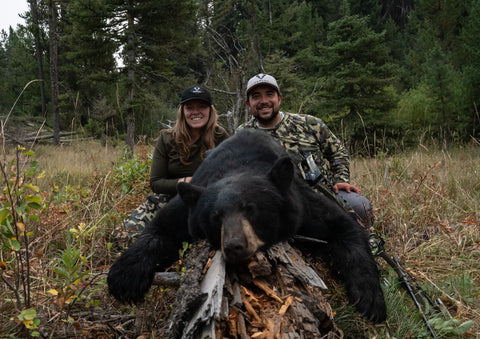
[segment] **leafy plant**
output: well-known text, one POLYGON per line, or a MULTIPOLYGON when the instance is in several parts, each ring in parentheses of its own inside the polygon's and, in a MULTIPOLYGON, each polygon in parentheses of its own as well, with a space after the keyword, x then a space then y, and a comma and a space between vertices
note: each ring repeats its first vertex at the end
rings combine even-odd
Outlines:
MULTIPOLYGON (((89 285, 88 279, 90 278, 90 270, 86 268, 88 260, 88 257, 83 256, 81 250, 82 242, 75 246, 72 243, 72 236, 68 234, 66 248, 62 250, 59 250, 57 255, 54 259, 50 269, 54 274, 54 278, 56 282, 57 287, 47 292, 57 298, 52 302, 56 304, 59 309, 63 309, 67 305, 71 305, 74 301, 78 299, 84 288, 89 285)), ((82 230, 80 231, 76 230, 72 233, 77 240, 82 236, 82 232, 87 234, 87 237, 92 236, 86 231, 82 230)))
POLYGON ((17 307, 21 308, 22 299, 19 295, 21 291, 25 307, 30 308, 30 247, 29 243, 34 232, 28 228, 29 224, 39 221, 38 213, 42 208, 43 198, 38 187, 32 183, 34 179, 43 177, 44 173, 38 169, 38 162, 28 160, 35 153, 31 151, 25 151, 24 147, 18 146, 16 150, 16 157, 7 165, 5 161, 0 162, 0 168, 4 181, 3 196, 0 200, 0 235, 3 239, 2 250, 6 250, 7 263, 1 263, 6 267, 11 269, 15 282, 10 281, 2 275, 2 279, 15 294, 17 301, 17 307), (30 167, 24 169, 28 163, 30 167))
POLYGON ((29 329, 31 337, 38 337, 41 335, 40 334, 37 330, 40 324, 40 319, 37 318, 37 313, 35 309, 31 308, 21 311, 21 313, 16 317, 18 318, 14 319, 17 324, 23 324, 28 331, 29 329))
POLYGON ((87 258, 82 256, 81 252, 78 248, 71 245, 71 241, 67 241, 67 248, 63 250, 59 250, 58 256, 51 267, 52 271, 54 272, 62 283, 62 285, 68 286, 72 284, 78 284, 84 276, 88 275, 88 271, 82 271, 82 267, 85 262, 86 264, 87 258))
POLYGON ((441 317, 433 317, 430 319, 430 323, 435 330, 436 330, 439 335, 442 335, 442 337, 446 337, 454 335, 463 335, 467 333, 471 329, 473 325, 473 321, 469 320, 462 322, 457 319, 453 318, 446 320, 441 317))
POLYGON ((84 127, 85 131, 86 131, 87 135, 92 136, 98 138, 100 138, 104 132, 104 128, 100 123, 98 120, 95 120, 91 118, 89 118, 87 123, 84 127))
POLYGON ((151 157, 146 161, 139 157, 133 157, 133 158, 125 160, 122 164, 115 168, 114 173, 114 179, 117 184, 119 184, 123 192, 126 193, 131 191, 135 188, 146 191, 149 189, 148 184, 148 180, 151 162, 151 157))

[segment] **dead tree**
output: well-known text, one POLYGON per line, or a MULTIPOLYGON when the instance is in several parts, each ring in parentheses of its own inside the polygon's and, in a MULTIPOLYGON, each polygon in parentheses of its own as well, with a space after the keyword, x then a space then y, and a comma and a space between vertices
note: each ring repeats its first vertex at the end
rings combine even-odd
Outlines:
POLYGON ((186 272, 178 279, 172 278, 172 274, 158 274, 155 281, 165 281, 163 276, 167 276, 167 285, 176 280, 180 284, 168 323, 168 328, 163 329, 166 338, 320 338, 343 338, 343 333, 335 324, 332 311, 322 292, 326 287, 316 270, 309 265, 298 250, 286 243, 280 243, 263 252, 257 252, 250 262, 239 265, 226 264, 220 252, 212 251, 204 240, 195 244, 185 263, 186 272))

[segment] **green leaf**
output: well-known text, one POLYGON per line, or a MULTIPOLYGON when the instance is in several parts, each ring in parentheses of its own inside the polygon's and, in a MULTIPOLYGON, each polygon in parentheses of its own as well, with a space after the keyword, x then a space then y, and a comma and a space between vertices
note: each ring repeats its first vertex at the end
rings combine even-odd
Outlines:
POLYGON ((20 315, 23 315, 23 319, 27 320, 31 320, 35 319, 37 315, 35 309, 29 309, 22 311, 20 315))
POLYGON ((459 325, 453 332, 454 333, 460 335, 464 334, 465 333, 470 330, 473 325, 473 321, 472 320, 468 320, 459 325))
POLYGON ((0 225, 0 233, 7 238, 12 238, 16 235, 15 234, 10 224, 4 224, 0 225))
POLYGON ((40 209, 41 207, 41 205, 35 202, 33 202, 31 203, 26 204, 29 205, 27 206, 33 209, 40 209))
POLYGON ((27 206, 25 201, 23 200, 21 200, 19 204, 18 206, 17 204, 16 210, 18 214, 22 214, 26 210, 27 206))
POLYGON ((41 203, 43 200, 41 196, 39 195, 29 195, 25 197, 26 200, 32 202, 41 203))
POLYGON ((34 215, 29 215, 28 219, 35 222, 40 222, 40 218, 38 216, 34 215))
POLYGON ((5 219, 11 212, 10 209, 8 209, 4 208, 6 209, 1 209, 0 212, 0 223, 2 223, 5 219))
POLYGON ((16 251, 19 251, 21 249, 21 245, 19 241, 17 240, 10 240, 10 244, 12 249, 16 251))
POLYGON ((26 183, 25 185, 24 183, 25 187, 32 189, 33 191, 38 192, 40 191, 39 187, 31 184, 26 183))
POLYGON ((57 267, 53 269, 53 271, 64 278, 69 278, 69 274, 64 268, 60 267, 57 267))

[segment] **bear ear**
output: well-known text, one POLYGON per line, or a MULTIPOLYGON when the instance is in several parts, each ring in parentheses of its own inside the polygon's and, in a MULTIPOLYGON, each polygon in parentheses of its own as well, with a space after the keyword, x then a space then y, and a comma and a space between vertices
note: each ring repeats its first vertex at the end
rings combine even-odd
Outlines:
POLYGON ((196 203, 205 190, 205 188, 200 186, 198 186, 183 182, 177 184, 176 188, 179 195, 188 207, 194 207, 196 203))
POLYGON ((273 166, 268 174, 269 179, 282 191, 284 191, 289 188, 292 182, 294 174, 294 166, 289 156, 283 156, 277 160, 273 166))

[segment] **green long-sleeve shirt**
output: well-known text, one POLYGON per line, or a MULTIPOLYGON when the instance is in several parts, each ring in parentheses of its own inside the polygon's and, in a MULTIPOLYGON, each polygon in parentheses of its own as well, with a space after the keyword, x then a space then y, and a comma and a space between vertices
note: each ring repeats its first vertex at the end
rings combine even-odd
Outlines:
MULTIPOLYGON (((187 159, 188 165, 183 164, 180 160, 180 157, 176 149, 172 134, 172 132, 166 131, 162 131, 159 137, 154 150, 150 175, 150 186, 153 192, 159 194, 166 194, 172 196, 176 194, 176 185, 179 178, 192 176, 203 160, 201 157, 201 151, 200 140, 193 145, 191 150, 189 159, 187 159)), ((217 126, 215 133, 215 146, 227 138, 228 134, 223 127, 217 126)))

